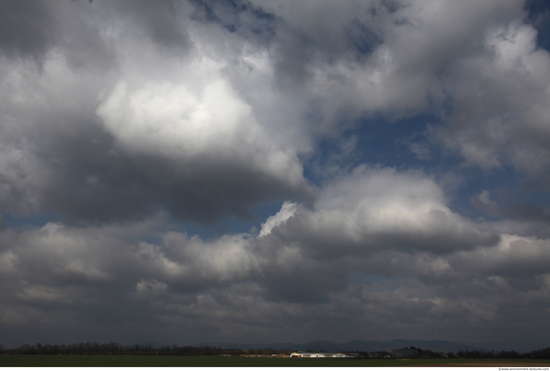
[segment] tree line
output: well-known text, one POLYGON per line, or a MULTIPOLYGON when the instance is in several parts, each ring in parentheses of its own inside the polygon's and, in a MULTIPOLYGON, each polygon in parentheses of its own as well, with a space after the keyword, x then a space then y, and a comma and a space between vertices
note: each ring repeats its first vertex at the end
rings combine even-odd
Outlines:
POLYGON ((485 351, 461 351, 457 352, 457 356, 463 358, 529 358, 546 359, 550 359, 550 347, 525 353, 521 353, 513 350, 509 351, 499 351, 497 352, 493 351, 489 352, 485 351))
POLYGON ((483 359, 492 358, 527 358, 550 359, 550 348, 546 348, 529 352, 521 353, 513 350, 509 351, 494 351, 472 350, 453 352, 438 352, 427 349, 423 349, 412 346, 404 349, 412 349, 418 351, 418 357, 425 358, 485 358, 483 359))
POLYGON ((286 354, 291 352, 291 350, 274 350, 270 348, 250 350, 230 349, 224 349, 212 346, 181 346, 175 345, 159 347, 155 347, 150 345, 135 345, 125 346, 115 342, 106 343, 88 342, 82 343, 55 345, 38 343, 33 345, 26 344, 12 349, 4 349, 4 345, 0 345, 0 354, 25 355, 168 355, 191 356, 218 355, 224 355, 237 356, 251 354, 271 355, 274 354, 286 354))
MULTIPOLYGON (((135 345, 125 346, 115 342, 105 343, 89 342, 81 343, 54 345, 38 343, 33 345, 26 344, 12 349, 6 349, 0 344, 0 354, 11 355, 163 355, 186 356, 223 355, 229 356, 253 355, 278 355, 289 354, 295 350, 277 350, 268 348, 244 350, 236 349, 224 349, 213 346, 181 346, 175 345, 159 347, 148 345, 135 345)), ((418 350, 419 357, 438 358, 444 357, 455 358, 527 358, 550 359, 550 347, 525 353, 513 351, 480 351, 476 350, 445 353, 411 347, 409 348, 418 350)), ((362 357, 387 358, 391 353, 384 351, 376 352, 355 352, 362 357)))

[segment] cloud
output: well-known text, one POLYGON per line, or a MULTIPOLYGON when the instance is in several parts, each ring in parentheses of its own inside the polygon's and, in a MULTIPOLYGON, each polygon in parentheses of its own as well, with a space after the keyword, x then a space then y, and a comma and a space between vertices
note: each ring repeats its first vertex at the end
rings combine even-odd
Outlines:
POLYGON ((262 227, 259 233, 260 237, 268 235, 271 233, 272 229, 286 222, 290 217, 294 216, 297 210, 297 204, 287 201, 285 201, 282 206, 280 211, 276 214, 268 218, 265 223, 262 224, 262 227))
POLYGON ((474 207, 480 210, 489 215, 497 215, 502 214, 498 206, 495 202, 490 199, 490 192, 487 190, 483 190, 480 194, 476 196, 471 198, 471 201, 474 207))
POLYGON ((197 91, 190 91, 186 81, 174 86, 166 82, 150 83, 130 93, 124 82, 119 83, 104 103, 99 106, 97 113, 104 123, 105 127, 122 146, 133 152, 168 158, 191 168, 212 163, 216 166, 230 166, 245 167, 253 171, 262 172, 276 181, 287 183, 291 187, 303 186, 302 167, 296 155, 297 149, 280 147, 268 140, 269 136, 253 117, 250 106, 237 97, 228 84, 220 75, 220 66, 216 66, 212 61, 201 61, 195 65, 191 65, 189 69, 193 74, 197 91))
POLYGON ((373 250, 386 249, 425 250, 437 253, 447 253, 457 248, 467 249, 482 245, 492 245, 498 241, 498 237, 487 227, 476 225, 454 213, 447 207, 442 191, 434 181, 415 172, 400 173, 388 168, 370 168, 359 166, 348 177, 337 180, 326 186, 316 202, 313 210, 302 210, 292 220, 292 225, 286 224, 280 231, 272 230, 275 234, 279 233, 302 241, 311 254, 345 255, 348 249, 355 252, 363 252, 367 254, 373 250))
POLYGON ((191 41, 187 33, 185 21, 179 17, 181 9, 186 7, 185 3, 178 3, 171 0, 162 0, 154 3, 155 5, 148 1, 140 0, 136 1, 118 0, 113 2, 101 1, 94 4, 98 11, 103 7, 103 11, 115 10, 116 14, 119 18, 118 21, 124 23, 125 27, 138 34, 145 37, 150 38, 153 43, 160 46, 163 51, 183 51, 190 47, 191 41))
POLYGON ((0 15, 2 19, 2 36, 0 40, 0 44, 4 52, 20 54, 24 55, 29 55, 35 58, 40 58, 49 48, 51 41, 48 36, 52 36, 39 31, 50 28, 53 24, 53 15, 45 2, 37 2, 31 6, 19 1, 9 1, 2 4, 2 9, 0 15))
POLYGON ((533 14, 520 1, 448 2, 375 1, 227 2, 197 1, 100 1, 4 2, 0 7, 0 296, 0 341, 7 343, 100 341, 196 343, 203 341, 308 341, 322 338, 345 342, 369 334, 369 338, 446 338, 458 340, 543 337, 547 314, 549 281, 547 179, 549 55, 542 47, 545 13, 533 14), (223 233, 216 232, 220 223, 228 226, 223 233))
MULTIPOLYGON (((111 304, 108 321, 117 319, 136 302, 142 304, 120 323, 131 334, 140 334, 134 324, 142 317, 163 330, 163 340, 177 335, 171 329, 175 323, 188 329, 194 339, 204 339, 193 328, 208 329, 205 335, 231 339, 231 332, 241 328, 244 337, 268 333, 275 338, 284 339, 284 330, 297 325, 307 338, 326 331, 340 335, 337 325, 351 330, 355 326, 378 329, 376 333, 417 333, 421 326, 434 326, 459 333, 459 323, 470 323, 477 326, 490 326, 520 307, 509 302, 506 295, 521 295, 528 302, 538 301, 547 289, 546 240, 490 233, 485 225, 472 222, 453 214, 445 205, 444 197, 435 182, 419 173, 399 173, 392 169, 362 167, 349 174, 348 179, 326 185, 313 209, 290 203, 283 204, 280 212, 265 221, 271 233, 225 235, 208 241, 174 231, 162 231, 165 216, 142 223, 114 224, 97 227, 77 227, 50 223, 39 229, 30 229, 17 233, 9 229, 2 232, 1 272, 4 277, 3 296, 11 308, 23 306, 17 319, 3 309, 4 325, 25 324, 29 326, 44 317, 56 323, 56 313, 48 314, 41 307, 47 303, 65 306, 74 320, 100 324, 106 320, 88 318, 88 310, 111 304), (352 217, 327 229, 326 217, 342 217, 344 212, 352 217), (387 228, 395 229, 395 223, 404 225, 396 239, 389 238, 387 228), (440 210, 447 217, 436 220, 429 217, 431 210, 440 210), (430 238, 445 241, 444 250, 431 245, 430 238), (472 238, 456 233, 457 228, 468 230, 472 238), (346 203, 346 197, 361 199, 358 204, 346 203), (375 225, 368 215, 376 215, 380 220, 375 225), (145 242, 155 236, 157 243, 145 242), (356 224, 349 221, 361 215, 356 224), (331 244, 319 243, 330 238, 331 244), (385 238, 375 239, 382 232, 385 238), (255 322, 256 330, 248 327, 255 322)), ((535 317, 543 315, 539 309, 534 309, 535 317)), ((428 337, 438 335, 427 330, 428 337)))
MULTIPOLYGON (((231 35, 203 36, 187 46, 186 62, 183 67, 179 59, 156 53, 155 38, 143 42, 139 50, 126 47, 137 38, 128 31, 126 23, 138 22, 131 17, 111 24, 109 33, 104 29, 96 30, 105 46, 116 54, 117 64, 108 67, 100 77, 94 69, 81 71, 72 64, 70 54, 45 52, 41 70, 15 60, 8 60, 2 65, 7 77, 2 83, 4 135, 2 145, 3 157, 2 202, 11 212, 34 213, 52 209, 71 219, 97 223, 102 221, 144 217, 161 209, 169 210, 175 218, 211 223, 230 213, 241 218, 253 218, 249 207, 292 195, 300 199, 311 197, 312 189, 302 175, 303 167, 299 156, 309 150, 308 139, 297 130, 279 131, 272 122, 240 93, 241 87, 235 87, 227 68, 234 74, 248 74, 249 65, 233 67, 207 45, 211 42, 235 42, 231 35), (220 41, 208 37, 221 37, 220 41)), ((110 20, 101 2, 93 5, 102 24, 110 20)), ((198 37, 195 29, 185 38, 198 37)), ((253 51, 249 55, 252 64, 257 53, 253 51)), ((285 126, 292 127, 293 123, 286 121, 285 126)))
POLYGON ((457 60, 475 51, 475 43, 471 42, 491 24, 508 21, 523 15, 522 5, 515 1, 474 3, 428 2, 418 3, 403 1, 389 3, 376 1, 367 3, 352 1, 337 4, 329 1, 314 1, 292 6, 283 2, 260 3, 261 7, 279 16, 291 35, 293 43, 300 43, 292 49, 290 42, 277 49, 281 76, 290 75, 294 81, 301 81, 323 103, 318 106, 328 126, 332 120, 364 115, 382 114, 392 119, 410 116, 425 110, 438 109, 446 99, 445 86, 440 78, 457 60), (321 25, 318 21, 319 17, 328 20, 321 25), (296 78, 296 73, 308 77, 296 78))
POLYGON ((452 95, 454 102, 454 112, 448 117, 449 127, 441 130, 440 138, 446 147, 458 151, 465 161, 465 166, 478 166, 484 169, 496 168, 510 164, 534 180, 544 180, 544 169, 548 156, 545 143, 547 134, 544 123, 546 101, 548 100, 547 88, 544 82, 550 76, 548 68, 549 56, 547 50, 536 49, 536 31, 530 26, 515 22, 488 30, 483 39, 484 52, 471 56, 458 63, 454 72, 452 95))

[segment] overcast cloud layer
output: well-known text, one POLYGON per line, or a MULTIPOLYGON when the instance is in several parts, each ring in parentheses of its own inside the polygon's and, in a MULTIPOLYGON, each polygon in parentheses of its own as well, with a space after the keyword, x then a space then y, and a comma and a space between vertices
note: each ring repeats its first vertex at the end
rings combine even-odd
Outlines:
POLYGON ((462 1, 252 1, 8 0, 0 2, 0 344, 97 342, 192 344, 204 341, 241 342, 387 340, 395 338, 488 341, 544 338, 550 325, 550 55, 550 10, 543 3, 506 0, 462 1))

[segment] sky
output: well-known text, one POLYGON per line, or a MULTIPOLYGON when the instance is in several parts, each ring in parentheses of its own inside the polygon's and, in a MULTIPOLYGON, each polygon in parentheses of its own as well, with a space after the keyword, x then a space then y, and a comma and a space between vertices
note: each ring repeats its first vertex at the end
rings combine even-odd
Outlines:
POLYGON ((191 345, 203 342, 288 342, 414 339, 461 341, 491 341, 547 338, 550 319, 550 7, 544 1, 488 0, 477 1, 339 0, 178 0, 5 0, 0 3, 0 343, 9 348, 28 343, 120 342, 191 345))

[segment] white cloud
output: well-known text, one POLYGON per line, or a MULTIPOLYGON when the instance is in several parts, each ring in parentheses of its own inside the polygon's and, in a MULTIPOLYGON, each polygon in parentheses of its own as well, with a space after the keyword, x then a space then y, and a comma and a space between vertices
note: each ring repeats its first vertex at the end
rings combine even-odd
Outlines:
POLYGON ((297 203, 290 202, 286 200, 281 207, 281 210, 276 214, 268 218, 265 223, 262 223, 262 227, 259 233, 260 237, 270 234, 272 229, 284 223, 297 212, 297 203))
MULTIPOLYGON (((106 101, 98 108, 97 113, 103 120, 107 129, 123 146, 134 151, 168 157, 184 164, 214 161, 236 163, 242 166, 250 166, 296 186, 302 182, 302 168, 292 149, 278 148, 267 140, 267 134, 256 121, 252 114, 250 106, 238 98, 226 81, 220 78, 200 88, 199 92, 191 92, 184 83, 175 86, 167 82, 161 83, 149 83, 130 93, 125 83, 119 83, 106 101)), ((208 75, 219 74, 219 68, 215 69, 190 66, 198 74, 203 73, 208 75)))
POLYGON ((253 146, 257 140, 259 128, 251 114, 251 108, 239 99, 220 75, 220 66, 216 66, 213 61, 206 61, 188 66, 196 74, 210 77, 209 81, 191 91, 187 83, 173 84, 169 82, 150 82, 130 92, 126 83, 120 81, 105 102, 98 108, 97 113, 103 120, 107 129, 125 146, 135 150, 179 158, 189 158, 208 155, 213 150, 215 154, 231 152, 242 146, 253 146))

